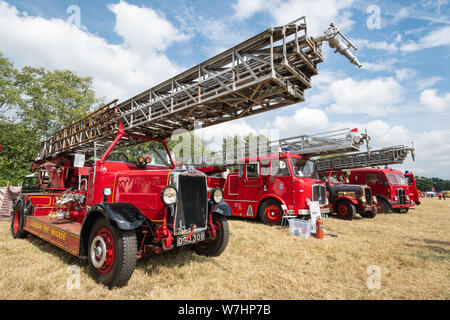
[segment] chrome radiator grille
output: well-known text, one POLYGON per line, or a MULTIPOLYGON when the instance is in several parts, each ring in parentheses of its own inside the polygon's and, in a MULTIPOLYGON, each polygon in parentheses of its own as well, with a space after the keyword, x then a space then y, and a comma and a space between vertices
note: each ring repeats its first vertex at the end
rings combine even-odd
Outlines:
POLYGON ((325 205, 326 203, 326 187, 322 185, 314 185, 312 191, 312 201, 317 201, 321 204, 319 205, 325 205))

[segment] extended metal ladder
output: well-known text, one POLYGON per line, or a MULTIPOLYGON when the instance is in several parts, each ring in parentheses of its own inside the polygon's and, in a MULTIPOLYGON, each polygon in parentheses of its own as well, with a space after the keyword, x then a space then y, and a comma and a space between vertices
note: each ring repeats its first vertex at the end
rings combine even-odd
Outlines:
POLYGON ((234 143, 233 139, 231 139, 231 147, 229 141, 225 140, 222 146, 222 150, 213 152, 206 162, 201 161, 197 163, 198 155, 189 156, 184 159, 180 159, 183 163, 200 167, 212 164, 217 167, 225 167, 237 164, 243 158, 271 155, 281 152, 289 151, 292 153, 311 157, 359 151, 361 146, 365 141, 367 144, 370 138, 366 133, 360 134, 354 129, 344 129, 324 132, 311 135, 302 135, 271 141, 263 139, 249 141, 244 145, 239 145, 234 143))
POLYGON ((414 148, 402 145, 397 146, 393 146, 377 150, 373 150, 365 152, 354 153, 331 158, 319 159, 315 161, 316 167, 319 172, 329 171, 331 170, 353 169, 376 166, 380 166, 403 163, 409 153, 410 153, 414 161, 414 148))
MULTIPOLYGON (((58 131, 49 139, 42 143, 41 149, 36 159, 38 161, 64 153, 80 152, 88 156, 94 153, 93 142, 100 146, 109 144, 117 131, 119 122, 123 122, 125 132, 142 134, 154 138, 167 138, 177 129, 193 130, 194 125, 205 127, 272 110, 304 101, 304 91, 311 87, 311 77, 318 73, 317 65, 323 61, 322 45, 324 41, 358 67, 362 66, 350 51, 350 47, 356 49, 335 26, 331 25, 322 36, 315 38, 308 36, 305 16, 283 26, 273 27, 170 79, 119 104, 115 100, 79 121, 58 131), (348 45, 340 43, 342 38, 348 45)), ((121 140, 121 145, 129 145, 140 143, 130 138, 121 140)))
MULTIPOLYGON (((368 143, 369 138, 367 134, 358 134, 354 129, 352 130, 348 129, 343 129, 325 132, 312 135, 304 135, 281 139, 279 140, 278 145, 283 149, 289 149, 290 152, 297 154, 313 157, 323 155, 359 151, 360 146, 366 141, 368 143)), ((274 142, 275 146, 278 142, 274 142)))

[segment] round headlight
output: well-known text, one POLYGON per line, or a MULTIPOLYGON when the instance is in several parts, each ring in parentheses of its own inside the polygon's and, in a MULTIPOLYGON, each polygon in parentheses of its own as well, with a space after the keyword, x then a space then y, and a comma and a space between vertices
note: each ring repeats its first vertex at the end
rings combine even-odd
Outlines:
POLYGON ((111 188, 107 187, 103 189, 103 195, 105 196, 109 196, 113 193, 112 192, 111 188))
POLYGON ((175 188, 173 187, 167 186, 169 187, 164 188, 161 193, 161 200, 167 205, 172 205, 176 203, 177 199, 177 192, 175 188))
POLYGON ((215 203, 218 204, 223 201, 223 193, 221 189, 216 189, 212 192, 211 196, 211 200, 215 203))

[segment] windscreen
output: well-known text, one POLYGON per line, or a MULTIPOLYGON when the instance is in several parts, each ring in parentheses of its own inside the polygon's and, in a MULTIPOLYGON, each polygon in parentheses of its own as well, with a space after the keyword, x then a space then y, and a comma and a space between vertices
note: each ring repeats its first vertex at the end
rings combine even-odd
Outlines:
POLYGON ((164 144, 156 141, 151 141, 137 145, 118 149, 115 148, 108 156, 106 160, 109 161, 115 161, 131 163, 135 163, 138 161, 139 157, 150 158, 150 162, 148 165, 152 166, 165 167, 172 167, 170 160, 169 155, 165 148, 164 144))
POLYGON ((297 177, 317 177, 317 171, 316 171, 314 162, 309 160, 301 159, 297 159, 293 158, 295 159, 291 159, 291 164, 293 172, 293 174, 297 177))
POLYGON ((395 185, 407 185, 407 182, 404 176, 397 174, 387 174, 388 179, 390 184, 395 185))

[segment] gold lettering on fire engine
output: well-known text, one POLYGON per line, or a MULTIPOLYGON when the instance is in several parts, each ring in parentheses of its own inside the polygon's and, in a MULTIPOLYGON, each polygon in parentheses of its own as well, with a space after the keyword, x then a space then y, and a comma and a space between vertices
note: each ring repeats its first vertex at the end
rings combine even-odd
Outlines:
POLYGON ((52 229, 50 233, 53 236, 63 241, 67 240, 66 239, 66 235, 65 233, 55 229, 52 229))

